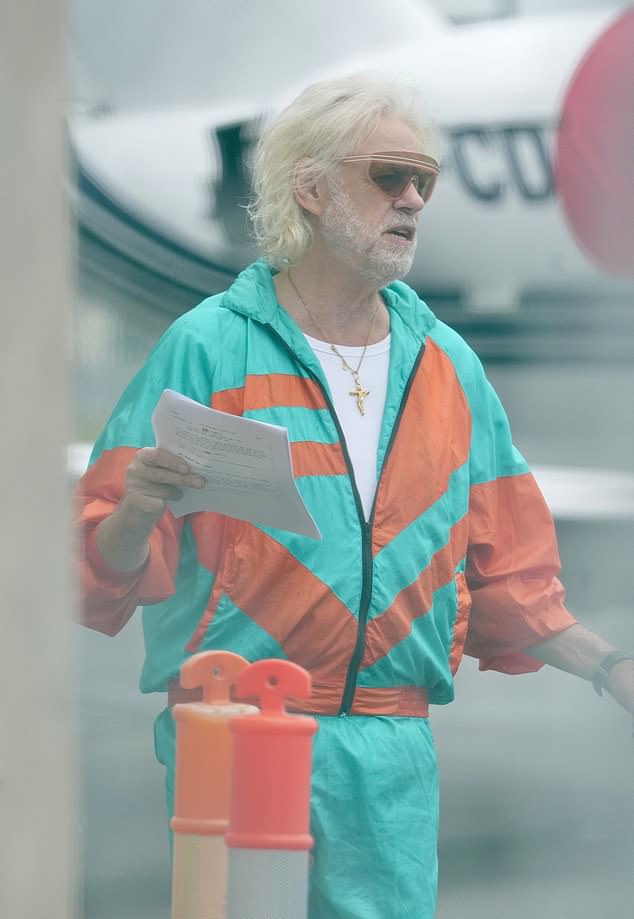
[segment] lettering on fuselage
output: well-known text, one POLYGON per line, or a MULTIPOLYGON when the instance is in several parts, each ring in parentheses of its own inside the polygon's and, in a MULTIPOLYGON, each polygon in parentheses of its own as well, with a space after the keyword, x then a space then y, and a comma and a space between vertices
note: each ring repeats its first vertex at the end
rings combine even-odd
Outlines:
MULTIPOLYGON (((467 196, 481 205, 493 207, 499 206, 513 196, 530 205, 546 202, 554 196, 552 161, 552 128, 538 122, 488 125, 463 125, 445 130, 447 144, 441 172, 453 176, 467 196)), ((210 131, 210 141, 220 160, 218 178, 210 184, 210 219, 220 223, 230 244, 244 245, 248 239, 248 219, 246 208, 251 192, 250 163, 261 125, 260 119, 221 126, 210 131)))
POLYGON ((481 203, 494 205, 502 202, 510 195, 514 194, 527 203, 542 202, 554 196, 551 145, 547 130, 543 125, 529 124, 511 125, 454 127, 448 133, 448 154, 443 163, 443 171, 453 172, 466 194, 481 203))

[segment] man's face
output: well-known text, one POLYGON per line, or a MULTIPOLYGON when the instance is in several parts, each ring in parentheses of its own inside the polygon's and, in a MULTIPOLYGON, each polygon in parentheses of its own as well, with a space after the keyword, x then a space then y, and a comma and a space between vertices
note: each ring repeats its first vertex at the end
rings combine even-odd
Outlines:
MULTIPOLYGON (((415 253, 417 220, 424 203, 414 185, 410 184, 397 199, 390 199, 383 194, 370 179, 362 163, 340 164, 335 175, 329 178, 327 202, 319 223, 320 233, 332 256, 343 261, 363 278, 379 287, 406 275, 411 267, 415 253)), ((417 152, 417 141, 411 129, 395 116, 384 115, 372 135, 353 152, 357 154, 372 153, 383 150, 417 152)))

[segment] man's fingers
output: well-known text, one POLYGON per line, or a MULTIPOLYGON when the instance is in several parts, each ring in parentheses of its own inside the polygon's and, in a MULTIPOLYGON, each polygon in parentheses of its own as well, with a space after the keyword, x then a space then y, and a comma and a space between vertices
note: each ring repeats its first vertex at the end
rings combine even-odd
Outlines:
POLYGON ((140 461, 146 465, 152 467, 159 467, 172 470, 181 474, 186 475, 190 473, 190 468, 188 464, 178 456, 163 448, 155 447, 148 447, 140 449, 137 455, 140 461))
POLYGON ((129 471, 129 482, 134 483, 146 484, 184 485, 188 476, 164 467, 139 464, 138 465, 132 464, 129 471))
POLYGON ((143 448, 138 451, 127 470, 125 494, 121 506, 126 508, 128 513, 157 521, 165 511, 167 502, 182 500, 185 487, 202 488, 205 484, 204 479, 192 473, 188 464, 170 452, 159 448, 143 448))
POLYGON ((137 477, 142 481, 174 485, 181 487, 203 488, 205 484, 205 480, 192 472, 188 464, 170 452, 160 448, 145 448, 140 450, 130 467, 130 472, 133 479, 137 477))

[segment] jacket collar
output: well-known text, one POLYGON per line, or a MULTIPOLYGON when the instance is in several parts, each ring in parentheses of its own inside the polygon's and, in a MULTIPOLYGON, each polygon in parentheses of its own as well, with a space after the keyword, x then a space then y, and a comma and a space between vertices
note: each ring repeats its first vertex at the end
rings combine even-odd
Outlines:
MULTIPOLYGON (((270 325, 291 344, 297 346, 299 341, 305 342, 304 337, 296 323, 278 304, 272 280, 275 271, 262 260, 253 263, 240 273, 222 299, 222 306, 258 322, 270 325)), ((436 316, 408 285, 401 281, 396 281, 381 290, 388 309, 395 312, 416 337, 423 341, 426 336, 436 323, 436 316)))

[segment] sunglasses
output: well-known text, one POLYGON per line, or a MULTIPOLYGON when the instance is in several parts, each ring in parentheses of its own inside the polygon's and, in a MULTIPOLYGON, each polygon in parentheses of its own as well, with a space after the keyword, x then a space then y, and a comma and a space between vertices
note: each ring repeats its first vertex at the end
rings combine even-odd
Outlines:
POLYGON ((371 154, 346 156, 340 161, 344 163, 366 163, 366 175, 378 189, 390 199, 395 200, 401 197, 409 186, 413 184, 421 198, 426 202, 430 199, 440 172, 439 163, 432 157, 417 153, 385 151, 371 154))

